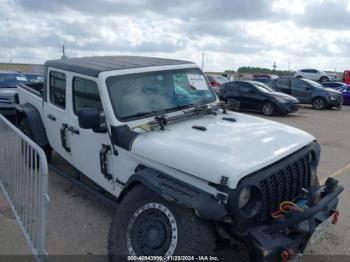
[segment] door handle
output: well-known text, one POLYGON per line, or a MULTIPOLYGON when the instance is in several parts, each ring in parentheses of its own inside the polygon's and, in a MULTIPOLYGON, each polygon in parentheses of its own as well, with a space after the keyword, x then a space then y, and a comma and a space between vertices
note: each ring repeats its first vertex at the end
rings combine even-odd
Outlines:
POLYGON ((68 131, 69 131, 73 134, 79 135, 80 133, 79 129, 76 128, 72 126, 70 126, 69 128, 68 126, 68 131))
POLYGON ((50 114, 46 116, 48 117, 48 118, 53 121, 56 121, 56 117, 54 115, 50 114))

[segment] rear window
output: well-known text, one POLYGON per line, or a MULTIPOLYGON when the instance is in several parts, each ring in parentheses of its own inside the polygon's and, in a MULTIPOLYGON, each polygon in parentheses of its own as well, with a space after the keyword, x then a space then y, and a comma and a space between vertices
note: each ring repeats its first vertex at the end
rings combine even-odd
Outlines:
POLYGON ((240 91, 242 94, 249 93, 253 93, 255 92, 255 88, 251 85, 247 83, 242 82, 242 83, 239 84, 240 91))
POLYGON ((50 71, 49 79, 49 83, 50 101, 52 104, 64 109, 66 108, 66 75, 63 73, 55 71, 50 71))
POLYGON ((282 78, 278 80, 277 79, 277 83, 278 91, 289 94, 291 94, 291 88, 290 79, 282 78))

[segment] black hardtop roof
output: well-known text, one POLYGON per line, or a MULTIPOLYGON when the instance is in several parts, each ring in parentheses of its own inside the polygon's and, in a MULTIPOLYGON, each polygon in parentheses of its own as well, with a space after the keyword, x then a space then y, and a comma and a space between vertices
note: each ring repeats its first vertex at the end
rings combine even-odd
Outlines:
POLYGON ((73 58, 57 60, 50 60, 45 63, 45 66, 47 66, 91 76, 97 77, 99 73, 106 71, 118 70, 127 69, 147 67, 172 65, 193 64, 193 62, 187 61, 168 59, 150 57, 130 56, 98 56, 94 57, 73 58))

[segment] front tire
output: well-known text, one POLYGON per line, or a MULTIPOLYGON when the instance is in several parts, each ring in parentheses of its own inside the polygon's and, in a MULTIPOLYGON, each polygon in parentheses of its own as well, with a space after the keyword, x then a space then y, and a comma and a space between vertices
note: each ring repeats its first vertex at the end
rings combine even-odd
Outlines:
POLYGON ((325 109, 326 105, 326 101, 322 98, 318 97, 316 98, 312 101, 312 105, 314 109, 319 110, 325 109))
POLYGON ((269 102, 265 102, 262 107, 262 113, 266 116, 270 116, 275 114, 275 105, 273 103, 269 102))
POLYGON ((198 218, 191 209, 181 207, 175 204, 169 202, 142 185, 137 185, 125 196, 116 210, 110 228, 108 242, 108 252, 110 256, 110 261, 127 261, 125 256, 131 255, 142 256, 161 256, 184 255, 213 255, 215 246, 215 235, 211 224, 207 221, 198 218))

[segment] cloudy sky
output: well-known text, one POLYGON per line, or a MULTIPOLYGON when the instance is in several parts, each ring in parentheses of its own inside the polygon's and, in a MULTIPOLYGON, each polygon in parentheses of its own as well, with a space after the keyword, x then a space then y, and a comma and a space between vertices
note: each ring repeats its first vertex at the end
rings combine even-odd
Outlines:
POLYGON ((314 67, 326 70, 342 70, 350 67, 350 0, 198 0, 19 0, 0 0, 0 62, 9 61, 9 46, 12 45, 13 62, 43 63, 46 59, 55 59, 61 57, 61 45, 65 44, 68 57, 99 55, 116 55, 120 54, 145 55, 191 60, 201 65, 202 53, 205 52, 205 70, 216 71, 228 69, 236 69, 241 66, 261 66, 271 68, 275 59, 278 69, 288 69, 289 61, 292 69, 303 67, 314 67), (8 39, 8 30, 10 38, 10 45, 8 39))

